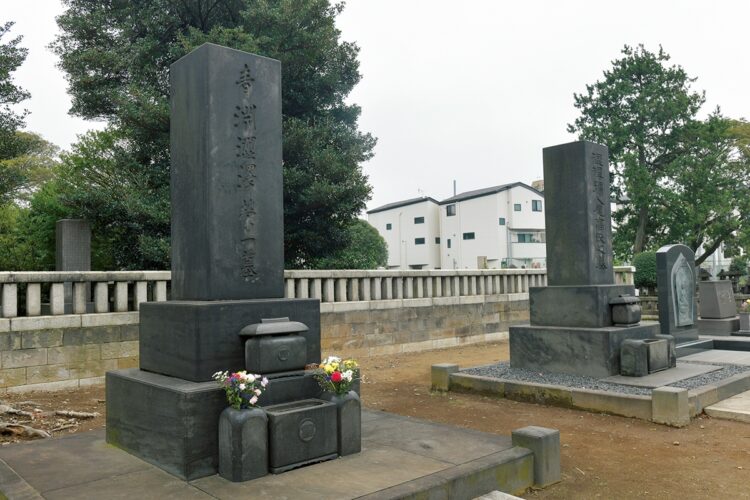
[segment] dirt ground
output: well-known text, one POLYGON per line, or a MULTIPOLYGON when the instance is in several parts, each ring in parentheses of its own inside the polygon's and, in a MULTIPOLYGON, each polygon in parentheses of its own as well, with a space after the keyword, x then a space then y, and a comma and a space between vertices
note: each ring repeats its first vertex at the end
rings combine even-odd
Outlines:
MULTIPOLYGON (((489 363, 508 358, 508 344, 504 342, 406 354, 359 359, 363 371, 362 400, 368 408, 386 411, 508 436, 513 429, 529 425, 537 425, 556 428, 561 431, 562 481, 543 490, 528 491, 523 497, 534 499, 558 498, 569 499, 625 499, 636 498, 685 499, 723 499, 750 498, 750 425, 705 417, 696 419, 686 428, 676 429, 628 418, 544 406, 475 395, 430 393, 430 364, 450 362, 466 367, 489 363)), ((51 433, 55 436, 103 427, 105 406, 103 387, 74 391, 0 396, 0 400, 9 405, 22 407, 39 415, 31 425, 49 430, 78 422, 72 427, 51 433), (50 413, 55 408, 101 413, 98 418, 81 420, 56 417, 50 413)), ((10 445, 18 436, 2 436, 2 445, 10 445)), ((18 422, 29 423, 26 417, 18 417, 18 422)))

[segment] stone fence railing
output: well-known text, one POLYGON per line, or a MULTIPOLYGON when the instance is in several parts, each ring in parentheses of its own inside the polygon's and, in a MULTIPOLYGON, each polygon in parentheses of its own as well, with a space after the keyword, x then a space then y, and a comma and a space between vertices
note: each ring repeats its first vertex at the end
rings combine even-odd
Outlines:
POLYGON ((141 302, 167 300, 167 285, 172 274, 167 271, 151 271, 83 272, 63 271, 61 272, 0 272, 0 294, 2 318, 14 318, 19 316, 62 315, 67 313, 80 314, 137 311, 141 302))
MULTIPOLYGON (((285 271, 285 297, 290 298, 318 298, 323 303, 369 301, 528 293, 529 287, 547 285, 546 269, 492 269, 488 270, 335 270, 315 271, 299 270, 285 271)), ((0 272, 0 317, 8 318, 36 316, 137 311, 141 302, 167 300, 167 286, 171 276, 170 271, 136 271, 88 272, 0 272)), ((625 266, 615 268, 616 283, 633 284, 634 267, 625 266)))

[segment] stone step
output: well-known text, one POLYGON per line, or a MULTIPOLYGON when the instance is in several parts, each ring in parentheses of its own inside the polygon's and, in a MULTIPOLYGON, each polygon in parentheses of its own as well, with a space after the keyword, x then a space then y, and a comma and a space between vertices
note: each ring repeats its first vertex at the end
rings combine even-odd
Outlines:
POLYGON ((744 392, 705 408, 705 413, 714 418, 718 418, 746 422, 750 423, 750 391, 744 392))

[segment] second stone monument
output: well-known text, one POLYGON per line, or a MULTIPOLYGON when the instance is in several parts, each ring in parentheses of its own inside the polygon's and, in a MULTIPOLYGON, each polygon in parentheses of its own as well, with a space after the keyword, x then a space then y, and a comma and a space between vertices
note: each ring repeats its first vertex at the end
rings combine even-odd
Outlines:
POLYGON ((655 323, 640 323, 640 313, 633 285, 615 284, 613 264, 609 185, 608 151, 605 146, 586 141, 581 141, 547 148, 543 152, 546 209, 545 214, 548 286, 530 288, 530 325, 510 327, 510 347, 511 367, 603 377, 620 373, 620 346, 625 339, 645 339, 659 334, 659 325, 655 323))

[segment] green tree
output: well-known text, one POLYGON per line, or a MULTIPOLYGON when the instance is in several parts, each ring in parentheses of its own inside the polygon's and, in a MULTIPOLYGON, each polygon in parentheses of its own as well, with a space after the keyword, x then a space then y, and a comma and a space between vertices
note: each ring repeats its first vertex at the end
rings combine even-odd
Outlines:
MULTIPOLYGON (((344 7, 321 0, 159 0, 133 2, 89 0, 66 0, 67 10, 57 20, 62 32, 51 47, 61 58, 60 66, 67 74, 73 102, 72 113, 86 118, 107 120, 112 128, 106 133, 116 137, 117 151, 108 158, 113 170, 123 170, 133 183, 131 196, 117 202, 107 201, 119 197, 117 184, 98 185, 69 177, 67 182, 79 189, 77 196, 67 189, 65 202, 82 209, 97 227, 108 228, 114 214, 119 218, 112 234, 122 250, 117 262, 120 267, 163 267, 168 265, 168 250, 169 116, 168 65, 203 43, 211 42, 279 59, 282 63, 282 82, 284 150, 285 254, 287 267, 309 267, 325 256, 345 247, 348 227, 364 207, 371 191, 360 165, 372 156, 375 139, 357 130, 360 108, 344 101, 360 78, 356 45, 342 41, 334 20, 344 7)), ((77 172, 96 171, 101 168, 88 162, 108 153, 93 143, 114 140, 105 136, 89 136, 68 161, 77 172)))
POLYGON ((54 175, 54 169, 58 163, 57 156, 59 152, 59 148, 35 133, 17 131, 8 152, 8 157, 0 160, 0 203, 28 201, 31 193, 54 175))
POLYGON ((567 129, 582 138, 609 146, 614 195, 623 203, 613 217, 617 223, 614 245, 615 253, 624 258, 667 243, 683 242, 695 251, 702 246, 704 251, 695 263, 700 264, 720 246, 736 237, 737 230, 744 222, 747 203, 744 194, 749 181, 747 164, 737 160, 731 130, 732 122, 721 115, 718 109, 703 122, 696 117, 705 100, 704 93, 691 90, 695 78, 690 78, 681 66, 667 64, 670 58, 660 46, 658 53, 649 52, 641 45, 635 48, 624 46, 622 58, 614 61, 602 80, 587 86, 585 94, 574 94, 575 107, 582 113, 567 129))
POLYGON ((347 229, 348 242, 346 247, 333 254, 329 255, 314 262, 313 267, 317 269, 374 269, 387 265, 387 246, 385 241, 375 228, 366 221, 357 218, 347 229))
POLYGON ((15 131, 24 126, 24 121, 27 111, 17 112, 12 108, 29 97, 29 93, 15 84, 13 80, 12 74, 24 61, 29 50, 20 46, 21 35, 6 42, 2 39, 7 36, 14 23, 8 22, 0 26, 0 159, 5 159, 15 156, 14 152, 16 136, 15 131))
POLYGON ((568 128, 569 132, 578 134, 580 138, 607 145, 609 149, 614 193, 619 199, 628 201, 616 215, 618 224, 617 237, 630 239, 633 253, 641 253, 649 244, 649 239, 658 225, 656 220, 655 191, 668 172, 669 166, 680 153, 680 132, 686 124, 693 120, 705 99, 703 94, 692 91, 689 86, 693 81, 680 66, 665 66, 670 57, 660 47, 657 53, 650 52, 641 45, 635 48, 625 46, 622 51, 623 57, 612 62, 612 68, 603 72, 604 79, 586 87, 586 93, 574 94, 574 105, 582 113, 568 128))

